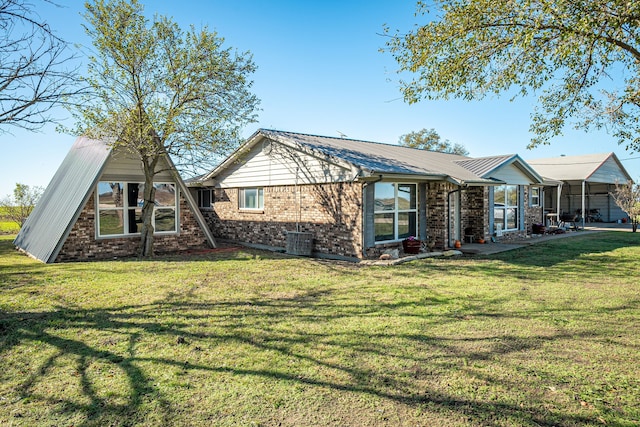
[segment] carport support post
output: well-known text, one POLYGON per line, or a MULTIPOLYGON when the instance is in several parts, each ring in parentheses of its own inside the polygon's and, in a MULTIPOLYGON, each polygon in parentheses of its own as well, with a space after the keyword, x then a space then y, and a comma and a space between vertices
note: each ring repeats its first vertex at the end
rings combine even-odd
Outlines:
POLYGON ((556 211, 557 216, 556 218, 557 222, 558 227, 560 223, 561 206, 560 208, 561 201, 561 197, 563 185, 562 183, 558 185, 557 190, 557 208, 556 206, 557 212, 556 211))
POLYGON ((582 196, 581 203, 582 225, 582 229, 584 229, 585 225, 585 217, 586 213, 585 208, 585 191, 586 181, 584 180, 582 181, 581 196, 582 196))

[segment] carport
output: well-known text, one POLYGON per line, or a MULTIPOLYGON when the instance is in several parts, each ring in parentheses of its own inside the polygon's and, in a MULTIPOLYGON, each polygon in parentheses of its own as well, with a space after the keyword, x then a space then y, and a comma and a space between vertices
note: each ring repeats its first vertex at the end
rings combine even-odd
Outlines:
POLYGON ((527 161, 545 180, 558 182, 558 184, 544 186, 543 205, 546 213, 556 214, 559 219, 563 214, 580 215, 582 227, 588 222, 615 222, 628 216, 616 205, 610 193, 615 190, 616 183, 624 183, 632 180, 629 174, 614 153, 605 153, 576 156, 563 156, 551 158, 532 160, 527 161))

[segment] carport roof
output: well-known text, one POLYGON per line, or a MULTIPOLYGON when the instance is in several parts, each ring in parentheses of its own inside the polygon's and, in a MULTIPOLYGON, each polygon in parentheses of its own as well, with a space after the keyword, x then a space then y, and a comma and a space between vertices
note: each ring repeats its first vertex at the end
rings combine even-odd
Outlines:
POLYGON ((609 153, 592 154, 573 156, 564 156, 531 160, 526 162, 537 171, 541 176, 549 178, 553 180, 568 181, 583 181, 607 183, 625 182, 632 179, 615 154, 614 152, 609 153))

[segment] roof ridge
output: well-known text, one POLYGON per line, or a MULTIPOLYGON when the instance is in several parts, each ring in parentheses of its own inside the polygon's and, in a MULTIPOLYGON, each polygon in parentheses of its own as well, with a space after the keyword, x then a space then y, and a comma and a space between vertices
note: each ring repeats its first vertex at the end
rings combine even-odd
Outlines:
POLYGON ((257 131, 267 133, 271 132, 281 134, 289 134, 320 138, 324 138, 342 141, 349 141, 395 147, 422 152, 429 152, 455 156, 466 157, 458 160, 464 160, 473 159, 473 158, 453 153, 449 153, 433 150, 429 150, 406 146, 392 143, 350 138, 329 136, 299 132, 287 131, 272 129, 261 128, 257 131))

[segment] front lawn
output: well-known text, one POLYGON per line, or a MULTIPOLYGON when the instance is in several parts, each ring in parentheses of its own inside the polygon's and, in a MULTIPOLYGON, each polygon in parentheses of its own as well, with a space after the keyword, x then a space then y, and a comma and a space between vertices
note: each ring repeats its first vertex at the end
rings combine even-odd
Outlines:
POLYGON ((13 251, 12 236, 0 236, 0 425, 21 426, 161 426, 381 426, 632 426, 640 424, 640 284, 640 234, 609 232, 560 239, 485 258, 427 259, 390 267, 366 267, 246 250, 143 261, 120 261, 43 265, 13 251))

